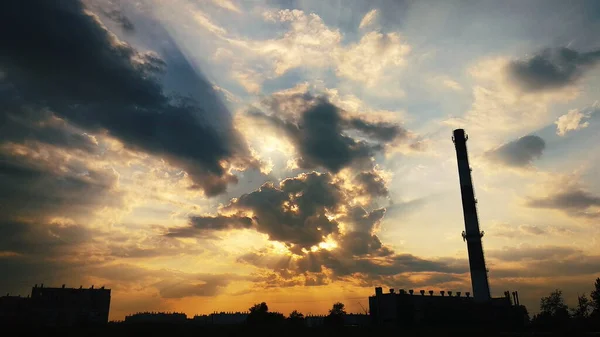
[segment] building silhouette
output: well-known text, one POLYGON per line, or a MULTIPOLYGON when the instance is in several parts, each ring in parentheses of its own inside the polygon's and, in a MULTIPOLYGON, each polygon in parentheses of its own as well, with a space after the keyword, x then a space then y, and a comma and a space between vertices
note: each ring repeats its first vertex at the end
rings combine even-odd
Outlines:
POLYGON ((414 327, 429 326, 446 326, 478 323, 483 324, 514 324, 513 320, 518 323, 522 322, 522 318, 518 318, 521 308, 518 303, 512 303, 509 291, 505 292, 503 297, 491 298, 485 302, 478 301, 467 292, 441 291, 437 292, 421 290, 417 293, 412 290, 406 291, 402 289, 397 292, 392 288, 388 293, 384 293, 381 287, 376 287, 374 296, 369 297, 369 307, 371 323, 377 325, 414 327))
POLYGON ((241 324, 245 322, 250 312, 216 312, 208 315, 195 315, 193 319, 194 323, 204 325, 232 325, 241 324))
POLYGON ((417 294, 413 290, 396 292, 392 288, 388 293, 384 293, 381 287, 375 288, 375 295, 368 298, 372 324, 380 325, 431 326, 441 325, 446 326, 458 324, 496 324, 505 325, 514 323, 518 324, 523 322, 522 316, 523 310, 518 301, 518 294, 513 291, 514 305, 508 290, 503 297, 491 298, 489 283, 481 239, 484 233, 480 229, 466 144, 468 137, 463 129, 455 129, 452 137, 456 150, 465 229, 462 234, 463 240, 467 242, 468 256, 473 296, 467 291, 462 297, 462 292, 444 291, 439 291, 439 295, 432 291, 420 290, 417 294))
POLYGON ((35 285, 31 291, 31 295, 27 297, 13 296, 8 295, 0 298, 0 316, 4 324, 24 324, 46 326, 66 326, 89 325, 99 325, 108 323, 111 295, 111 289, 99 288, 66 288, 64 284, 61 288, 47 287, 35 285))
POLYGON ((4 296, 0 297, 0 324, 7 324, 24 323, 23 321, 27 318, 30 310, 31 302, 30 297, 15 296, 11 296, 9 293, 4 296))
POLYGON ((139 312, 125 317, 125 323, 187 323, 187 316, 185 313, 171 312, 139 312))

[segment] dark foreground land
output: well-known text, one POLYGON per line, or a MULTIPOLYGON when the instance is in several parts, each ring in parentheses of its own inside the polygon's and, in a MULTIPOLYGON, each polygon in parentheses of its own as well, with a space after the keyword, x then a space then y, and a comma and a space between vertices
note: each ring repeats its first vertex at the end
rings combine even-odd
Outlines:
POLYGON ((529 331, 517 332, 507 332, 461 329, 429 329, 425 328, 409 330, 398 328, 368 327, 317 327, 313 328, 301 327, 296 328, 284 327, 251 327, 243 325, 231 326, 197 326, 170 324, 134 324, 112 323, 104 326, 93 327, 59 328, 38 328, 25 326, 15 327, 4 327, 5 336, 52 336, 69 337, 73 336, 108 337, 140 336, 147 337, 196 337, 205 336, 210 337, 214 336, 225 337, 248 337, 253 336, 268 337, 272 336, 283 337, 305 336, 309 337, 332 336, 357 337, 376 336, 439 337, 452 336, 471 337, 488 337, 503 336, 507 337, 566 336, 600 336, 600 333, 579 332, 575 331, 536 332, 529 331))

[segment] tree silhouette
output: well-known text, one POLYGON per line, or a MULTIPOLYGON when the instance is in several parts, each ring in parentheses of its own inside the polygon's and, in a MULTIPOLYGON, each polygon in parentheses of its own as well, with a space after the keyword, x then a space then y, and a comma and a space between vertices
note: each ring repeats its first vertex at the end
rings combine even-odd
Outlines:
POLYGON ((296 310, 295 310, 291 312, 288 318, 291 319, 296 320, 300 320, 304 319, 304 315, 296 310))
POLYGON ((336 302, 338 303, 334 303, 332 309, 329 310, 329 315, 324 319, 324 323, 326 326, 330 326, 335 327, 343 326, 344 320, 344 315, 346 315, 346 313, 344 309, 345 305, 340 302, 336 302))
POLYGON ((280 324, 286 320, 283 314, 274 312, 268 312, 268 308, 267 303, 263 302, 262 303, 256 304, 249 308, 249 312, 248 316, 246 320, 247 324, 257 326, 271 325, 275 325, 280 324))
POLYGON ((591 328, 597 330, 595 331, 600 331, 600 278, 596 278, 594 286, 594 290, 590 294, 590 303, 592 310, 590 317, 589 323, 591 328))
POLYGON ((594 290, 590 293, 591 303, 592 309, 594 314, 599 315, 600 313, 600 278, 597 278, 594 285, 594 290))
POLYGON ((268 311, 268 307, 266 303, 264 302, 261 303, 253 305, 250 309, 249 308, 250 314, 254 314, 267 313, 268 311))
POLYGON ((584 294, 578 296, 578 300, 577 307, 573 308, 572 311, 572 315, 573 317, 578 319, 583 320, 587 319, 589 316, 591 307, 591 303, 588 297, 584 294))
POLYGON ((342 316, 346 314, 345 309, 344 311, 345 306, 343 303, 339 302, 338 302, 333 305, 332 309, 330 309, 329 313, 330 317, 331 315, 338 316, 342 316))
POLYGON ((532 323, 538 328, 542 330, 548 330, 558 328, 567 328, 569 323, 570 318, 568 306, 565 304, 561 290, 556 289, 549 296, 541 298, 540 305, 540 313, 535 316, 532 323))
POLYGON ((562 291, 557 289, 548 296, 541 299, 540 309, 542 313, 547 313, 554 317, 566 314, 568 315, 568 306, 564 302, 562 295, 562 291))
POLYGON ((295 310, 290 313, 290 314, 288 318, 288 322, 291 326, 296 327, 303 327, 305 322, 304 315, 296 310, 295 310))

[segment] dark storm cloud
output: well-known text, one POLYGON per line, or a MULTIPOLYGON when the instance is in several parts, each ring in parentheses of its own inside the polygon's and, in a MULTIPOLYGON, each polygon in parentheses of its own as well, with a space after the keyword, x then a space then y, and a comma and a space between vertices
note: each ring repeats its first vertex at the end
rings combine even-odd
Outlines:
POLYGON ((244 279, 243 276, 232 274, 191 274, 167 270, 152 270, 130 265, 112 263, 115 257, 121 257, 120 253, 125 253, 126 257, 142 257, 165 256, 187 252, 198 253, 170 239, 164 239, 170 242, 154 242, 151 248, 148 242, 138 239, 138 243, 150 248, 136 250, 126 245, 119 246, 113 238, 112 234, 90 229, 76 224, 27 222, 23 221, 1 221, 0 226, 0 268, 7 277, 0 277, 0 288, 11 293, 25 295, 34 284, 44 283, 48 286, 59 286, 64 283, 75 287, 80 284, 89 284, 91 280, 99 278, 106 281, 108 286, 117 290, 126 290, 139 287, 156 289, 163 298, 178 298, 190 296, 212 296, 217 294, 232 281, 244 279), (107 250, 103 245, 106 241, 111 242, 107 250))
POLYGON ((186 227, 173 228, 169 229, 166 235, 170 237, 192 237, 197 236, 201 233, 226 230, 229 229, 237 229, 250 228, 253 224, 252 218, 241 215, 218 215, 216 216, 194 216, 189 218, 190 226, 186 227))
MULTIPOLYGON (((467 261, 437 261, 422 259, 409 254, 399 254, 389 247, 383 244, 375 233, 385 214, 385 208, 374 209, 369 211, 359 206, 351 206, 347 203, 352 197, 347 195, 340 200, 340 205, 344 205, 345 212, 337 219, 346 225, 345 232, 330 232, 338 246, 332 250, 325 250, 294 252, 298 255, 293 259, 289 256, 274 257, 267 251, 246 253, 238 258, 238 262, 253 265, 267 271, 267 275, 259 280, 263 287, 281 286, 310 285, 318 285, 337 280, 342 280, 350 277, 361 282, 376 282, 395 277, 399 274, 413 272, 433 272, 461 274, 467 271, 467 261)), ((275 210, 279 208, 275 202, 270 209, 275 210)))
POLYGON ((35 219, 46 219, 67 214, 71 217, 76 218, 88 215, 94 211, 99 204, 106 207, 123 205, 123 194, 116 189, 118 181, 118 175, 111 168, 99 169, 88 168, 85 163, 74 160, 65 163, 64 159, 47 153, 46 157, 34 155, 26 156, 0 150, 0 206, 2 213, 2 220, 18 217, 25 217, 35 219))
POLYGON ((385 214, 385 209, 381 208, 370 211, 370 212, 359 206, 356 206, 349 209, 347 215, 340 218, 340 221, 348 225, 349 227, 347 232, 337 238, 338 240, 339 249, 350 256, 388 256, 394 254, 391 249, 383 245, 379 238, 374 234, 385 214))
POLYGON ((540 158, 545 148, 545 141, 540 137, 533 135, 528 135, 503 145, 493 150, 487 152, 486 155, 492 161, 513 167, 527 167, 531 165, 534 159, 540 158))
POLYGON ((355 207, 350 207, 346 215, 341 218, 344 223, 349 224, 354 231, 364 232, 367 233, 371 233, 378 227, 386 212, 386 208, 380 208, 369 211, 360 206, 353 206, 355 207))
POLYGON ((41 284, 59 286, 63 284, 67 281, 72 286, 84 284, 81 274, 78 269, 82 267, 83 263, 72 263, 47 259, 40 257, 33 258, 26 256, 14 256, 0 255, 0 268, 7 277, 0 277, 0 288, 6 293, 13 295, 27 295, 35 284, 41 284))
MULTIPOLYGON (((68 287, 89 286, 95 280, 99 279, 108 281, 101 284, 121 293, 141 288, 155 290, 161 297, 166 299, 200 296, 214 296, 222 293, 223 289, 233 281, 249 279, 248 277, 234 274, 219 274, 185 273, 168 270, 152 270, 128 264, 112 264, 96 261, 71 261, 48 259, 44 257, 0 256, 0 268, 12 277, 0 278, 0 287, 9 293, 25 295, 29 293, 34 284, 58 287, 66 283, 68 287)), ((119 309, 117 304, 110 309, 119 309)), ((147 308, 140 307, 136 310, 144 310, 147 308)))
POLYGON ((379 196, 384 197, 389 195, 389 191, 386 185, 385 181, 380 175, 373 171, 365 171, 356 175, 355 179, 358 184, 359 188, 363 189, 363 193, 372 196, 379 196))
POLYGON ((595 217, 600 216, 600 212, 596 211, 590 211, 590 208, 595 207, 600 207, 600 197, 578 188, 569 188, 551 195, 537 198, 530 198, 526 205, 534 208, 557 209, 576 216, 582 216, 595 217))
POLYGON ((388 256, 393 254, 393 251, 389 248, 384 246, 378 237, 369 233, 363 232, 349 232, 342 236, 339 243, 343 250, 348 252, 353 256, 388 256))
POLYGON ((112 20, 120 25, 123 30, 128 32, 132 32, 136 29, 132 21, 126 16, 124 14, 122 11, 116 9, 112 9, 112 10, 105 11, 102 13, 112 20))
MULTIPOLYGON (((249 162, 245 146, 232 126, 231 121, 226 109, 207 83, 204 91, 196 94, 195 99, 172 99, 165 94, 157 77, 167 65, 158 56, 140 53, 128 45, 121 42, 101 25, 95 16, 87 14, 80 1, 23 0, 0 2, 0 70, 3 74, 2 87, 0 99, 3 114, 10 113, 18 115, 17 109, 48 109, 69 122, 92 132, 106 131, 132 148, 162 157, 170 163, 186 170, 199 188, 203 189, 207 195, 215 195, 224 191, 227 184, 237 181, 220 163, 234 160, 239 155, 245 163, 249 162), (13 111, 6 111, 4 102, 10 102, 13 111), (205 106, 210 106, 211 111, 201 108, 198 102, 205 106), (219 120, 221 125, 210 125, 214 120, 219 120)), ((197 75, 197 81, 208 82, 197 75)))
POLYGON ((274 96, 264 102, 269 108, 272 114, 267 114, 255 110, 250 112, 251 117, 264 121, 282 131, 291 139, 301 156, 297 164, 302 168, 315 168, 321 166, 335 173, 346 167, 353 166, 371 167, 370 160, 376 152, 383 151, 386 143, 407 137, 407 131, 395 124, 380 122, 372 122, 356 117, 350 118, 345 116, 343 111, 323 97, 314 97, 308 93, 299 94, 274 96), (349 134, 352 132, 357 133, 367 139, 360 139, 349 134))
POLYGON ((321 251, 309 254, 305 261, 308 265, 303 265, 302 261, 298 263, 302 267, 321 271, 319 265, 332 269, 340 276, 347 276, 356 273, 362 274, 367 276, 372 275, 390 276, 405 272, 434 272, 457 273, 465 273, 468 269, 465 263, 457 267, 444 262, 428 260, 420 258, 410 254, 394 254, 382 260, 370 259, 345 259, 333 256, 331 252, 325 251, 321 251))
POLYGON ((315 252, 311 252, 297 259, 291 260, 287 257, 265 259, 265 255, 251 252, 245 254, 238 258, 238 262, 251 264, 269 270, 267 273, 268 279, 261 279, 266 282, 262 286, 272 286, 276 285, 291 286, 300 284, 309 285, 308 280, 317 276, 323 276, 327 275, 328 281, 349 280, 363 282, 363 286, 377 284, 397 278, 402 274, 418 272, 423 273, 439 273, 459 275, 468 272, 468 261, 461 261, 427 260, 408 254, 397 254, 393 253, 382 255, 371 255, 353 256, 345 250, 337 251, 320 250, 315 252), (293 283, 287 282, 294 279, 293 283))
POLYGON ((371 122, 358 118, 352 118, 348 120, 349 127, 363 133, 369 137, 383 142, 390 142, 398 138, 404 138, 408 135, 407 131, 396 124, 383 122, 371 122))
POLYGON ((533 247, 530 246, 526 247, 506 247, 501 250, 490 250, 487 254, 493 259, 505 262, 519 262, 519 268, 499 266, 492 269, 492 274, 496 277, 505 277, 509 278, 520 277, 552 277, 568 275, 571 276, 597 274, 600 270, 599 264, 600 260, 600 256, 594 255, 589 255, 577 248, 565 246, 543 246, 533 247))
POLYGON ((523 90, 532 92, 560 88, 573 84, 579 79, 590 69, 600 61, 600 50, 581 53, 571 49, 563 47, 555 49, 546 49, 526 60, 513 61, 508 67, 508 73, 523 90))
POLYGON ((1 219, 0 224, 0 268, 3 272, 0 278, 0 287, 8 292, 25 295, 34 284, 45 283, 63 284, 66 280, 77 283, 82 281, 81 274, 76 271, 87 265, 97 263, 99 259, 93 259, 94 253, 90 250, 86 251, 85 261, 78 260, 77 248, 94 239, 98 233, 81 225, 75 224, 53 223, 19 220, 1 219), (68 262, 63 259, 69 257, 68 262))
MULTIPOLYGON (((366 209, 362 206, 350 205, 354 198, 359 197, 373 198, 382 193, 381 189, 376 189, 369 195, 363 187, 348 189, 341 180, 328 173, 311 172, 299 175, 295 177, 282 180, 278 185, 268 182, 257 190, 232 199, 230 203, 222 208, 219 215, 195 216, 190 218, 190 222, 187 226, 170 228, 165 235, 172 237, 203 237, 210 236, 216 231, 251 228, 268 235, 270 240, 284 243, 294 254, 304 255, 307 250, 331 237, 338 242, 339 250, 350 256, 387 256, 393 253, 388 247, 384 246, 375 234, 385 214, 385 208, 366 209), (346 232, 341 234, 339 221, 346 225, 346 232)), ((375 176, 374 172, 362 172, 367 176, 375 176)), ((262 257, 260 263, 264 263, 266 258, 262 257)))
MULTIPOLYGON (((233 199, 228 205, 224 207, 224 211, 250 211, 257 231, 268 234, 270 240, 280 241, 298 249, 308 248, 321 242, 327 235, 338 232, 338 224, 335 220, 331 220, 325 215, 329 211, 335 211, 341 204, 345 197, 331 175, 314 172, 283 180, 278 186, 271 183, 266 183, 257 190, 233 199)), ((191 224, 187 227, 171 229, 168 235, 175 236, 192 236, 219 229, 240 228, 248 228, 251 224, 251 219, 247 217, 209 216, 200 216, 191 218, 191 224)))
MULTIPOLYGON (((91 153, 96 151, 98 147, 94 139, 89 135, 68 125, 64 120, 58 118, 48 111, 28 109, 5 104, 3 112, 0 112, 0 142, 11 142, 31 145, 31 142, 38 142, 72 150, 81 150, 91 153)), ((0 92, 0 97, 6 93, 0 92)), ((1 100, 5 103, 9 100, 1 100)))
POLYGON ((0 251, 15 253, 21 255, 57 256, 69 252, 69 249, 88 241, 94 236, 95 232, 80 225, 72 224, 42 224, 34 222, 30 222, 14 220, 7 220, 0 222, 0 251))

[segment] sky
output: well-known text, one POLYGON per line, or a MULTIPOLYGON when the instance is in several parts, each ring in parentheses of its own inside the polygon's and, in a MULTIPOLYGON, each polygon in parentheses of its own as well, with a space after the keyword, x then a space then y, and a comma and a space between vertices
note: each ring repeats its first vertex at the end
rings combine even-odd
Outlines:
POLYGON ((323 314, 338 300, 351 312, 361 312, 376 288, 471 291, 455 150, 451 137, 453 129, 465 128, 492 296, 516 290, 531 313, 538 312, 540 297, 561 288, 568 304, 574 304, 578 294, 589 293, 600 274, 599 216, 600 212, 600 64, 600 2, 593 0, 472 1, 166 0, 17 0, 0 2, 0 271, 0 292, 27 295, 33 285, 80 287, 105 286, 112 289, 111 321, 139 311, 180 311, 190 316, 218 311, 242 311, 264 300, 272 311, 323 314))

